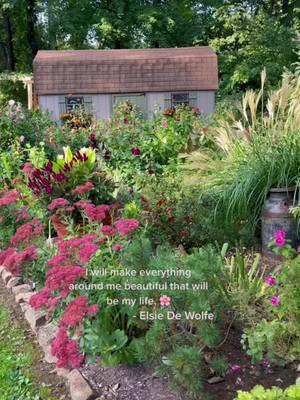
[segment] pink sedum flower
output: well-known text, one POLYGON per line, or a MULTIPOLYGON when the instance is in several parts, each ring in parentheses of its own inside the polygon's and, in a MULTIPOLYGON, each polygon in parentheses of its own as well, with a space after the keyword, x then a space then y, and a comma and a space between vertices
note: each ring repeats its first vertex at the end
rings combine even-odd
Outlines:
POLYGON ((266 277, 265 282, 268 286, 272 286, 276 285, 276 278, 271 275, 270 275, 266 277))
POLYGON ((278 307, 280 304, 280 297, 278 296, 272 296, 271 300, 271 304, 276 307, 278 307))
POLYGON ((164 295, 160 297, 160 303, 161 307, 168 307, 170 305, 171 301, 170 297, 166 295, 164 295))
POLYGON ((70 205, 69 201, 63 198, 57 198, 53 200, 52 201, 48 206, 48 208, 50 211, 54 211, 55 209, 65 207, 70 205))
POLYGON ((121 219, 117 221, 116 220, 115 225, 117 230, 120 235, 123 236, 129 235, 133 233, 139 226, 139 222, 135 219, 121 219))
POLYGON ((115 230, 117 229, 115 229, 109 225, 104 225, 100 230, 103 234, 107 236, 111 236, 115 235, 117 231, 115 230))
POLYGON ((121 244, 116 244, 112 246, 112 251, 115 252, 119 251, 125 247, 121 244))

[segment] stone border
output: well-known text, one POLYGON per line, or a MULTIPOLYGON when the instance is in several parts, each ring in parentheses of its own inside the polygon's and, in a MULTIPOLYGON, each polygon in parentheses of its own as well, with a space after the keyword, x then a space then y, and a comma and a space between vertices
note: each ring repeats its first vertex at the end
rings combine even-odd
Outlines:
MULTIPOLYGON (((15 298, 15 300, 20 306, 25 318, 30 326, 31 330, 36 336, 40 347, 46 356, 44 358, 46 362, 51 364, 56 363, 57 358, 51 355, 51 343, 55 338, 58 328, 57 324, 47 323, 46 312, 33 309, 29 304, 30 299, 34 292, 34 283, 24 283, 23 277, 14 277, 4 266, 0 266, 0 275, 7 289, 11 290, 15 298)), ((70 395, 72 400, 94 400, 97 396, 82 375, 78 369, 69 370, 62 368, 54 368, 57 375, 64 378, 69 389, 70 395)))

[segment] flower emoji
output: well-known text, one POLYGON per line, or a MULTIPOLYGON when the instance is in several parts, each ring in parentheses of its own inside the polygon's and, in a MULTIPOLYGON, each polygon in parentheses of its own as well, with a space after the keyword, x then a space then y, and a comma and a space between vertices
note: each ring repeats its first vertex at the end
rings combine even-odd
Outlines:
POLYGON ((160 297, 160 303, 161 307, 168 307, 170 305, 171 301, 170 297, 169 297, 165 295, 164 295, 160 297))

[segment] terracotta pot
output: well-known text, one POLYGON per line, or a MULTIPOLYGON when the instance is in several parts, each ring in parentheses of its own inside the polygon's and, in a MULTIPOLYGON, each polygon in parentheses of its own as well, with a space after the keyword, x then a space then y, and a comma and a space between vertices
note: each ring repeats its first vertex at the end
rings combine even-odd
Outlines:
POLYGON ((59 239, 64 239, 69 233, 69 231, 67 229, 68 225, 64 223, 61 221, 61 217, 58 215, 54 215, 50 217, 50 219, 51 221, 59 239))

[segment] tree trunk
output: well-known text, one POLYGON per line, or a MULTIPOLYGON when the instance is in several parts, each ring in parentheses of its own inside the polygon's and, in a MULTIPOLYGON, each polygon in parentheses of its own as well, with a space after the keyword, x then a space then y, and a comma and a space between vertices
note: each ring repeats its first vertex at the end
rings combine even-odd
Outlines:
POLYGON ((35 0, 26 0, 26 6, 27 26, 27 38, 29 46, 31 51, 32 59, 33 59, 36 54, 38 50, 38 48, 35 31, 36 18, 35 11, 35 0))
POLYGON ((7 69, 11 71, 15 71, 15 60, 14 51, 13 38, 11 22, 10 16, 7 10, 4 15, 3 20, 4 18, 4 27, 6 35, 6 43, 7 63, 7 69))

